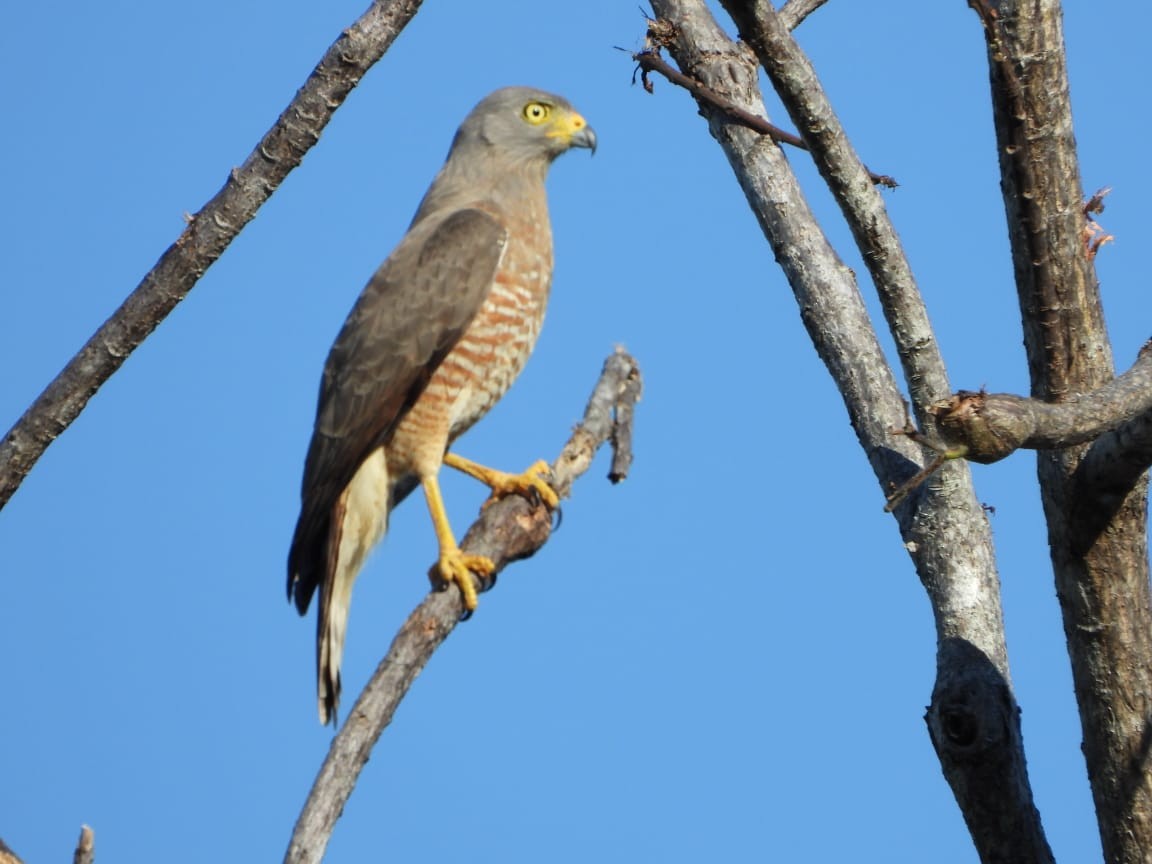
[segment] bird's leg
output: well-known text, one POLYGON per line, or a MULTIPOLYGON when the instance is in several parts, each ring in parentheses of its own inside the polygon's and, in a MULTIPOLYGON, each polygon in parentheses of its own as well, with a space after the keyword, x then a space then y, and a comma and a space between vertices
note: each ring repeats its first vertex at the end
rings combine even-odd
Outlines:
POLYGON ((550 466, 543 460, 539 460, 519 475, 488 468, 451 452, 445 454, 443 463, 472 477, 489 486, 492 490, 494 497, 500 498, 510 494, 522 494, 530 497, 536 494, 549 510, 554 510, 559 504, 559 497, 545 477, 551 475, 550 466))
POLYGON ((434 583, 457 583, 461 592, 467 616, 477 608, 478 602, 476 584, 472 576, 473 571, 484 579, 496 570, 493 561, 488 557, 464 553, 459 547, 448 520, 436 474, 431 474, 421 480, 439 546, 439 558, 429 574, 434 583))

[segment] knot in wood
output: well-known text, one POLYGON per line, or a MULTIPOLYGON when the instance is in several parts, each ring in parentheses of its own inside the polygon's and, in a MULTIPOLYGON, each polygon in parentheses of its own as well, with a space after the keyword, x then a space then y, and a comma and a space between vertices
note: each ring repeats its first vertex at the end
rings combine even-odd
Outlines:
POLYGON ((961 449, 965 458, 983 464, 995 462, 1008 456, 1022 445, 1035 430, 1035 421, 1029 401, 1010 394, 989 394, 984 392, 959 391, 947 400, 934 404, 927 411, 934 418, 937 433, 950 449, 961 449))
POLYGON ((940 729, 942 733, 953 747, 968 749, 978 742, 979 722, 967 704, 954 704, 942 708, 940 714, 940 729))

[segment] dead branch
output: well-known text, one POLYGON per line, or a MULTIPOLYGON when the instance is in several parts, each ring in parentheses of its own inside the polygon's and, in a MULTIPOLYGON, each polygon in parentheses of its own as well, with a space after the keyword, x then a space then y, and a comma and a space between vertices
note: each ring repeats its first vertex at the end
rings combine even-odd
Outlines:
POLYGON ((782 22, 789 30, 793 30, 811 14, 827 2, 827 0, 789 0, 779 9, 779 16, 782 22))
MULTIPOLYGON (((652 86, 647 74, 657 72, 673 83, 686 89, 699 100, 722 112, 732 120, 770 138, 777 143, 787 144, 805 150, 809 149, 807 143, 801 138, 776 126, 760 116, 745 110, 706 85, 675 69, 660 56, 658 43, 654 46, 632 55, 641 73, 642 84, 647 92, 652 92, 652 86)), ((868 172, 873 183, 894 189, 898 184, 893 177, 868 172)), ((652 32, 660 30, 658 21, 651 21, 648 41, 652 42, 652 32)))
POLYGON ((742 39, 751 47, 812 155, 817 168, 841 209, 874 283, 887 322, 898 351, 917 417, 923 419, 926 406, 945 397, 950 391, 943 362, 920 291, 875 180, 855 151, 821 84, 813 66, 767 0, 721 0, 736 23, 742 39))
MULTIPOLYGON (((1113 379, 1114 367, 1091 247, 1085 243, 1086 214, 1073 121, 1060 0, 969 0, 983 24, 1003 197, 1033 396, 1048 402, 1067 402, 1104 386, 1113 379)), ((1039 453, 1038 472, 1054 573, 1082 727, 1083 751, 1095 805, 1105 860, 1112 862, 1148 861, 1152 855, 1152 785, 1148 781, 1152 753, 1147 725, 1152 712, 1152 598, 1149 588, 1147 477, 1107 489, 1083 469, 1090 449, 1081 445, 1039 453)), ((1122 455, 1118 434, 1098 449, 1089 469, 1109 472, 1108 457, 1122 455)), ((1132 478, 1132 464, 1121 464, 1115 474, 1132 478)))
POLYGON ((947 449, 963 450, 964 458, 986 464, 1000 460, 1021 448, 1038 450, 1064 448, 1094 440, 1103 434, 1152 411, 1152 346, 1146 346, 1131 370, 1094 390, 1059 403, 1007 394, 961 391, 929 408, 936 430, 947 449))
POLYGON ((94 864, 95 857, 94 850, 94 834, 92 830, 89 826, 85 825, 81 827, 81 831, 74 854, 74 859, 73 864, 94 864))
MULTIPOLYGON (((459 591, 434 591, 411 613, 335 737, 297 822, 284 860, 286 864, 319 864, 336 823, 373 748, 413 681, 460 620, 463 609, 459 591)), ((633 358, 619 348, 606 361, 583 417, 552 466, 552 485, 561 497, 567 497, 575 480, 589 469, 595 453, 606 442, 630 442, 632 409, 642 390, 639 368, 633 358)), ((510 562, 529 557, 547 541, 553 525, 547 507, 518 496, 508 496, 485 507, 460 544, 465 551, 490 557, 497 567, 483 591, 495 584, 495 575, 510 562)), ((609 476, 614 483, 622 479, 627 466, 615 459, 609 476)))
POLYGON ((327 122, 370 67, 380 59, 420 6, 422 0, 374 0, 370 8, 333 43, 298 93, 240 167, 233 169, 221 190, 189 220, 186 228, 109 320, 103 324, 0 441, 0 509, 7 502, 48 446, 77 418, 93 395, 186 295, 318 139, 327 122))
MULTIPOLYGON (((714 138, 720 143, 798 300, 804 325, 840 391, 858 438, 885 492, 912 476, 923 465, 924 454, 906 438, 893 439, 890 429, 907 413, 851 274, 841 262, 805 202, 789 166, 777 148, 757 146, 750 132, 697 96, 714 138)), ((937 628, 937 692, 942 700, 950 691, 947 681, 963 680, 976 656, 1000 679, 1009 715, 1017 711, 1011 689, 997 571, 986 516, 973 493, 970 474, 961 460, 949 460, 928 483, 894 509, 903 542, 931 601, 937 628), (946 652, 947 645, 964 645, 972 651, 946 652)), ((1005 729, 1002 740, 1012 757, 995 760, 1002 773, 982 772, 969 762, 949 759, 940 751, 941 764, 962 806, 966 800, 996 800, 1012 810, 986 822, 973 810, 979 824, 971 830, 981 854, 1008 850, 1022 857, 984 860, 1051 861, 1032 854, 1047 847, 1032 796, 1018 725, 1005 729)), ((754 66, 748 62, 747 51, 730 43, 701 0, 653 0, 654 13, 677 35, 667 47, 682 71, 753 113, 762 110, 754 66)), ((997 728, 996 700, 984 700, 970 706, 979 728, 997 728)), ((946 728, 957 714, 948 704, 933 705, 946 728)), ((884 249, 896 259, 903 255, 896 244, 884 249)), ((796 67, 780 71, 796 76, 796 67)))
POLYGON ((1019 712, 1009 682, 976 647, 961 640, 943 640, 937 652, 937 679, 925 718, 933 746, 949 780, 971 834, 977 838, 981 861, 1020 864, 1054 864, 1053 854, 1045 837, 1029 786, 1005 779, 1027 777, 1019 712))

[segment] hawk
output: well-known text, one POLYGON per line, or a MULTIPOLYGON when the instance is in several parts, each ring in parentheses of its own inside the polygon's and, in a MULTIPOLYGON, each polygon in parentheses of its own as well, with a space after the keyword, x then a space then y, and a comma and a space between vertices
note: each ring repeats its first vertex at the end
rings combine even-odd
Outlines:
POLYGON ((418 486, 423 490, 440 547, 432 573, 438 582, 457 584, 467 613, 477 608, 476 588, 471 572, 486 576, 494 569, 490 559, 461 552, 449 523, 437 478, 444 463, 487 483, 496 495, 530 491, 554 508, 559 500, 545 479, 547 464, 539 461, 520 475, 491 470, 447 451, 454 441, 488 411, 517 377, 533 348, 543 320, 554 265, 544 179, 553 160, 572 147, 596 148, 596 134, 564 98, 534 89, 511 86, 483 98, 459 126, 445 162, 426 193, 405 236, 373 276, 355 304, 330 351, 323 371, 314 430, 304 466, 301 509, 288 559, 288 593, 302 616, 319 588, 317 635, 318 706, 321 723, 334 722, 341 687, 340 668, 352 585, 370 550, 385 534, 390 510, 418 486))

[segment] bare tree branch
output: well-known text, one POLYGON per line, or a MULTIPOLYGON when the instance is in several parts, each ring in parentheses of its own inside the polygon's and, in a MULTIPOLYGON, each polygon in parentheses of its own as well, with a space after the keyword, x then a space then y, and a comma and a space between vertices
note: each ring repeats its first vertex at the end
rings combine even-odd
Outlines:
MULTIPOLYGON (((1087 227, 1072 118, 1059 0, 970 0, 984 26, 1003 192, 1033 396, 1058 403, 1100 387, 1113 377, 1112 359, 1091 252, 1084 242, 1087 227)), ((1132 864, 1152 859, 1152 663, 1152 602, 1149 579, 1146 476, 1115 491, 1096 488, 1091 500, 1077 497, 1094 482, 1080 470, 1086 446, 1040 453, 1038 471, 1053 565, 1083 732, 1083 750, 1100 828, 1105 861, 1132 864)))
POLYGON ((980 16, 986 34, 1004 195, 1034 395, 1055 401, 1102 384, 1112 377, 1112 362, 1094 270, 1084 250, 1083 236, 1087 220, 1072 127, 1059 0, 1006 0, 993 9, 985 0, 969 0, 980 16))
MULTIPOLYGON (((731 113, 695 91, 699 107, 730 162, 757 219, 793 289, 816 347, 842 391, 857 433, 883 485, 912 473, 922 456, 918 448, 891 441, 888 431, 903 415, 903 399, 887 365, 852 274, 835 253, 809 209, 781 150, 764 144, 760 133, 732 120, 731 113)), ((656 13, 675 24, 676 40, 668 46, 686 76, 748 113, 763 117, 764 109, 759 93, 756 69, 749 56, 725 36, 700 0, 657 0, 656 13)))
POLYGON ((734 121, 771 138, 774 142, 787 144, 802 149, 807 149, 807 145, 800 137, 778 127, 759 116, 741 108, 708 87, 677 70, 663 59, 656 49, 647 49, 632 56, 641 72, 645 90, 650 93, 654 90, 646 76, 650 72, 657 72, 671 82, 687 90, 700 100, 704 101, 723 112, 734 121))
POLYGON ((420 6, 422 0, 375 0, 369 9, 334 42, 283 113, 239 168, 234 168, 222 189, 190 220, 188 226, 116 312, 105 322, 0 441, 0 509, 4 506, 44 451, 77 417, 100 386, 114 374, 129 355, 181 301, 317 140, 330 118, 367 71, 383 55, 420 6))
POLYGON ((1052 864, 1054 860, 1033 801, 1022 743, 1019 711, 1010 686, 996 668, 976 647, 962 640, 943 639, 937 651, 937 677, 926 718, 931 740, 984 864, 1052 864))
MULTIPOLYGON (((460 620, 463 609, 459 591, 432 592, 410 615, 334 739, 295 827, 285 858, 285 864, 319 864, 333 829, 374 746, 417 675, 460 620)), ((619 349, 607 359, 580 423, 552 466, 552 485, 561 497, 567 496, 575 479, 588 470, 596 452, 606 441, 631 441, 632 408, 641 395, 640 371, 634 359, 619 349)), ((532 504, 522 497, 512 495, 487 505, 460 545, 465 551, 490 557, 497 567, 484 591, 495 582, 495 574, 510 562, 530 556, 546 542, 551 532, 551 517, 543 503, 532 504)), ((623 479, 624 464, 614 460, 610 476, 613 482, 623 479)))
MULTIPOLYGON (((1090 524, 1093 512, 1098 520, 1106 514, 1114 514, 1139 484, 1146 482, 1145 474, 1152 463, 1152 412, 1146 412, 1095 441, 1089 448, 1077 468, 1074 477, 1074 503, 1080 512, 1077 516, 1090 524)), ((1103 528, 1085 524, 1086 540, 1093 537, 1103 528)))
POLYGON ((920 292, 886 207, 840 123, 811 64, 766 0, 721 0, 738 26, 742 38, 750 45, 813 156, 819 172, 841 208, 876 287, 890 331, 894 339, 917 416, 922 418, 926 407, 950 393, 944 366, 920 292))
POLYGON ((82 826, 81 831, 74 854, 73 864, 94 864, 95 857, 94 848, 94 834, 92 830, 88 825, 82 826))
MULTIPOLYGON (((1152 343, 1148 343, 1130 371, 1092 391, 1059 403, 1007 394, 961 391, 930 408, 935 428, 946 447, 973 461, 991 463, 1006 457, 1019 448, 1038 449, 1064 448, 1090 441, 1134 419, 1144 419, 1152 410, 1152 343)), ((1113 453, 1112 459, 1124 458, 1124 453, 1113 453)), ((1149 467, 1145 460, 1140 472, 1149 467)))
MULTIPOLYGON (((931 600, 938 630, 937 683, 927 721, 943 767, 984 860, 1051 861, 1028 779, 1018 716, 1010 682, 997 575, 986 517, 974 496, 969 472, 953 459, 895 509, 901 535, 931 600), (968 741, 957 729, 993 736, 998 745, 981 767, 956 749, 968 741), (985 692, 979 698, 961 699, 956 683, 981 682, 985 692), (996 819, 980 810, 980 801, 996 801, 996 819)), ((724 151, 797 298, 805 326, 842 395, 858 437, 885 491, 913 475, 923 463, 922 454, 906 439, 890 435, 906 407, 881 351, 850 271, 839 259, 811 214, 780 148, 764 146, 751 133, 697 94, 697 103, 724 151)), ((683 72, 752 114, 763 113, 755 69, 745 51, 729 42, 701 0, 652 0, 655 12, 676 36, 667 46, 683 72)), ((916 392, 949 392, 918 297, 890 297, 908 354, 905 370, 930 369, 933 386, 916 392), (911 341, 913 332, 929 341, 921 359, 911 341)), ((861 176, 835 135, 821 142, 827 171, 839 173, 850 218, 863 221, 883 203, 863 201, 855 192, 861 176)), ((915 287, 894 234, 889 228, 865 236, 862 249, 877 249, 886 258, 875 281, 892 294, 915 287)), ((819 89, 819 82, 779 57, 768 62, 788 85, 781 88, 802 117, 808 111, 821 122, 835 122, 820 96, 802 98, 791 91, 797 86, 819 89)))
POLYGON ((807 17, 827 2, 827 0, 789 0, 779 9, 779 16, 782 23, 790 30, 794 30, 807 17))
MULTIPOLYGON (((779 148, 763 146, 759 135, 731 122, 706 101, 697 102, 728 159, 793 291, 815 348, 837 384, 862 447, 885 491, 915 473, 924 461, 920 448, 889 433, 904 422, 905 404, 883 354, 851 272, 838 257, 821 230, 779 148)), ((972 491, 968 471, 955 463, 945 468, 935 484, 897 513, 902 535, 933 600, 941 636, 966 639, 981 648, 1007 677, 1007 658, 1000 615, 998 586, 986 520, 972 491), (934 537, 953 535, 964 539, 956 544, 963 552, 942 552, 934 537)), ((763 111, 755 68, 748 56, 724 35, 701 0, 655 0, 657 14, 674 22, 681 34, 671 49, 681 69, 749 111, 763 111)))
POLYGON ((1069 546, 1075 555, 1085 556, 1099 541, 1134 494, 1139 496, 1141 487, 1146 488, 1148 467, 1152 459, 1152 412, 1147 412, 1111 432, 1105 434, 1089 447, 1071 479, 1072 512, 1070 521, 1077 526, 1077 534, 1069 539, 1069 546))
MULTIPOLYGON (((682 73, 663 60, 659 53, 659 47, 665 46, 665 39, 675 39, 674 29, 667 29, 662 32, 659 27, 650 26, 648 40, 654 46, 632 55, 640 71, 644 89, 651 94, 653 88, 647 76, 651 72, 657 72, 671 82, 688 90, 699 100, 707 103, 725 114, 733 121, 769 137, 776 142, 807 150, 809 146, 802 138, 776 126, 760 116, 742 108, 701 82, 682 73), (657 39, 652 38, 655 30, 658 34, 657 39)), ((895 179, 887 175, 876 174, 868 171, 872 183, 894 189, 898 184, 895 179)), ((649 25, 660 25, 660 21, 652 21, 649 25)))

